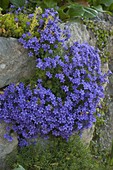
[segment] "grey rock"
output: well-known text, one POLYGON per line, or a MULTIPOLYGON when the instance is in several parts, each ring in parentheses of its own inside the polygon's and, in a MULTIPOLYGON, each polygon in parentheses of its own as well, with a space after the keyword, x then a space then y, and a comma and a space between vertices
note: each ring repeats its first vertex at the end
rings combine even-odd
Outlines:
MULTIPOLYGON (((113 140, 113 99, 111 100, 112 99, 108 100, 107 98, 108 102, 107 100, 108 111, 106 111, 105 115, 104 119, 105 117, 105 120, 104 124, 99 127, 98 126, 98 130, 97 132, 99 135, 99 137, 96 142, 97 142, 98 146, 99 146, 99 150, 100 152, 104 150, 106 151, 110 151, 111 149, 112 144, 113 140)), ((106 97, 108 94, 107 90, 106 92, 106 94, 107 92, 106 97)))
POLYGON ((14 134, 12 134, 13 140, 12 142, 7 141, 4 137, 4 135, 6 132, 6 125, 7 127, 6 123, 2 123, 4 122, 0 123, 0 170, 9 170, 9 165, 7 163, 7 156, 11 157, 9 156, 11 155, 9 154, 14 155, 16 154, 16 150, 18 143, 17 137, 16 134, 12 133, 14 134))
POLYGON ((92 141, 93 137, 94 129, 95 129, 95 125, 91 126, 93 127, 83 130, 81 139, 84 144, 88 147, 89 146, 91 141, 92 141))
POLYGON ((26 50, 22 47, 20 43, 18 43, 18 40, 14 38, 8 38, 0 37, 0 88, 4 87, 13 82, 16 83, 20 81, 21 79, 25 79, 29 77, 34 73, 35 67, 35 58, 32 58, 28 57, 27 50, 26 50))
POLYGON ((68 23, 68 26, 70 30, 71 34, 71 36, 69 40, 69 44, 73 44, 71 43, 78 41, 76 42, 83 43, 88 43, 90 39, 90 35, 87 29, 86 30, 86 26, 82 24, 73 22, 69 22, 71 23, 68 23))

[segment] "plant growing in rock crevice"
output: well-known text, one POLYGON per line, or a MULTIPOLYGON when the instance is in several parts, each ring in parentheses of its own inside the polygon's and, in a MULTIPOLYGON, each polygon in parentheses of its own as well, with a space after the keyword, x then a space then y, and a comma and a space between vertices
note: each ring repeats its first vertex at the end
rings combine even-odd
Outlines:
POLYGON ((56 16, 57 13, 52 10, 45 10, 45 14, 42 14, 43 22, 39 22, 39 25, 35 27, 36 32, 40 27, 46 28, 39 31, 39 37, 40 45, 46 45, 45 42, 47 43, 47 46, 43 46, 40 48, 37 47, 38 41, 37 37, 32 37, 32 34, 35 34, 33 29, 26 41, 26 34, 22 35, 22 39, 20 39, 26 48, 32 50, 35 54, 37 58, 37 66, 39 73, 37 76, 37 81, 33 89, 28 85, 26 88, 22 82, 17 86, 13 84, 8 86, 0 97, 1 102, 0 119, 5 121, 7 123, 13 125, 7 127, 7 132, 4 137, 8 139, 8 140, 12 140, 10 134, 12 130, 18 134, 18 138, 21 146, 27 145, 28 139, 36 138, 39 136, 47 137, 51 136, 60 136, 67 140, 73 133, 77 131, 81 131, 85 128, 92 126, 92 123, 95 122, 94 112, 96 111, 96 108, 100 101, 100 99, 104 97, 104 91, 103 84, 106 80, 105 75, 101 71, 101 64, 99 56, 97 50, 87 44, 80 44, 76 42, 71 47, 67 47, 64 42, 68 39, 67 38, 61 39, 62 31, 58 32, 59 28, 57 24, 59 20, 56 16), (54 21, 55 23, 53 26, 52 31, 46 36, 43 32, 51 26, 54 21), (60 51, 58 56, 55 52, 55 47, 58 43, 62 48, 61 53, 60 51), (54 36, 52 41, 50 36, 49 38, 49 34, 54 36), (46 49, 50 44, 50 49, 46 49), (46 26, 44 23, 44 18, 46 18, 45 22, 46 26), (52 46, 54 51, 50 52, 52 50, 52 46), (49 17, 49 21, 47 22, 48 17, 49 17))
MULTIPOLYGON (((38 74, 36 76, 36 80, 32 86, 26 86, 22 83, 17 84, 19 85, 12 84, 8 86, 0 96, 1 103, 0 104, 0 120, 6 121, 7 125, 6 134, 3 136, 10 141, 13 141, 11 134, 13 131, 17 133, 20 146, 25 146, 36 140, 39 136, 57 140, 59 138, 62 140, 66 139, 65 142, 68 145, 69 138, 76 132, 82 132, 83 129, 91 127, 96 120, 95 115, 96 108, 100 102, 100 99, 104 97, 104 92, 103 83, 106 82, 106 76, 101 71, 101 64, 98 52, 97 50, 87 44, 80 44, 76 42, 70 47, 65 45, 66 40, 69 38, 69 34, 67 34, 67 28, 63 31, 59 26, 59 19, 56 12, 52 9, 46 9, 43 14, 39 7, 34 13, 27 15, 23 24, 25 25, 25 33, 21 32, 22 36, 19 40, 22 45, 30 51, 29 56, 35 55, 37 59, 37 65, 36 65, 38 74), (61 50, 60 52, 59 47, 61 50)), ((15 20, 17 26, 20 22, 19 16, 23 15, 18 12, 18 17, 16 21, 15 20)), ((12 16, 13 20, 15 15, 8 14, 12 16)), ((19 38, 20 35, 17 34, 19 38)))
POLYGON ((105 25, 100 22, 99 23, 94 21, 89 20, 85 20, 83 21, 85 25, 86 25, 89 30, 91 30, 92 33, 96 39, 96 43, 95 46, 101 51, 99 52, 101 59, 102 63, 104 63, 108 61, 110 54, 108 50, 108 46, 110 37, 113 36, 113 30, 108 27, 110 26, 106 27, 105 26, 105 25))

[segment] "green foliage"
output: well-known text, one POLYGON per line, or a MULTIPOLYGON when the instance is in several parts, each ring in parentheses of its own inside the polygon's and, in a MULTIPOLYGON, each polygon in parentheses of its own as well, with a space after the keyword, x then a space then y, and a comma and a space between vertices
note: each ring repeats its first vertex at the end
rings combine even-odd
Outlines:
POLYGON ((52 0, 46 1, 48 0, 43 0, 42 2, 40 1, 38 2, 37 0, 37 5, 38 3, 41 7, 46 8, 55 8, 57 5, 57 1, 56 0, 52 0))
POLYGON ((18 8, 24 6, 25 2, 25 0, 10 0, 10 1, 14 6, 18 8))
POLYGON ((16 168, 12 169, 15 170, 25 170, 21 165, 17 165, 16 168))
POLYGON ((113 0, 89 0, 90 5, 94 7, 92 8, 94 8, 98 11, 103 12, 105 12, 111 15, 113 15, 113 0))
POLYGON ((110 6, 113 2, 113 0, 89 0, 89 2, 92 3, 90 4, 95 6, 99 5, 110 6))
MULTIPOLYGON (((35 6, 40 6, 43 10, 46 8, 53 8, 59 12, 59 15, 62 20, 71 20, 77 18, 93 18, 97 16, 98 16, 98 12, 107 12, 107 13, 112 15, 113 13, 113 1, 111 0, 92 0, 80 1, 74 0, 76 1, 70 0, 61 1, 57 0, 48 0, 50 1, 44 0, 29 0, 29 3, 27 4, 27 8, 31 10, 33 10, 37 7, 35 6), (86 2, 86 5, 85 3, 83 4, 82 2, 86 2)), ((9 8, 9 4, 13 4, 16 8, 21 7, 25 5, 26 7, 25 0, 0 0, 0 7, 3 8, 4 11, 9 8)))
POLYGON ((19 149, 19 152, 17 158, 17 162, 23 167, 27 170, 83 170, 102 170, 92 157, 88 148, 83 144, 78 136, 73 136, 75 137, 71 137, 68 142, 60 138, 52 138, 48 140, 43 141, 45 140, 40 139, 38 143, 35 145, 19 149))
POLYGON ((6 10, 9 6, 10 2, 11 3, 16 7, 18 7, 16 8, 24 6, 25 2, 25 0, 0 0, 0 7, 4 9, 2 10, 6 10))
POLYGON ((0 7, 5 10, 8 8, 9 4, 9 0, 0 0, 0 7))
POLYGON ((77 3, 70 3, 69 5, 65 7, 64 11, 66 11, 66 13, 69 17, 69 19, 74 19, 76 17, 89 18, 93 18, 97 16, 98 14, 99 13, 95 10, 88 7, 85 7, 77 3))
POLYGON ((97 17, 99 12, 107 12, 108 14, 112 14, 113 10, 113 1, 111 0, 85 0, 87 1, 69 0, 62 1, 56 0, 52 0, 48 1, 44 0, 43 1, 39 0, 30 0, 29 3, 29 8, 35 9, 36 6, 40 6, 43 10, 46 8, 53 8, 58 11, 59 15, 62 20, 72 20, 78 18, 92 18, 97 17))
POLYGON ((53 0, 47 1, 46 0, 42 1, 38 0, 39 1, 35 0, 30 0, 31 6, 34 6, 35 8, 36 5, 41 7, 44 11, 45 8, 53 8, 59 12, 59 15, 62 20, 73 19, 75 19, 77 17, 88 18, 92 18, 97 16, 98 14, 98 12, 94 9, 92 9, 88 7, 82 5, 75 1, 74 2, 71 0, 66 0, 65 2, 57 0, 58 1, 53 0))
POLYGON ((27 15, 21 13, 21 15, 20 13, 17 17, 15 14, 6 14, 2 15, 1 13, 0 18, 0 36, 8 37, 12 37, 19 38, 26 30, 27 32, 27 27, 26 22, 30 20, 28 19, 27 15), (18 21, 15 20, 17 19, 18 21))

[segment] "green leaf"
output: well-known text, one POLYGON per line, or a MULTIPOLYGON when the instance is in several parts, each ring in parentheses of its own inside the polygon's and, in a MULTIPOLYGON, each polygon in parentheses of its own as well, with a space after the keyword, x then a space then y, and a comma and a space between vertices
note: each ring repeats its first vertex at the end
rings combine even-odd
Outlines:
POLYGON ((95 14, 96 16, 98 13, 99 12, 95 9, 88 7, 86 7, 87 9, 88 10, 95 14))
POLYGON ((58 5, 57 4, 56 0, 44 0, 44 4, 48 7, 46 8, 54 8, 58 5))
POLYGON ((106 6, 110 6, 113 2, 113 0, 100 0, 100 4, 104 4, 106 6))
POLYGON ((109 11, 105 11, 106 14, 113 16, 113 13, 109 11))
POLYGON ((109 8, 109 11, 113 11, 113 3, 112 3, 109 8))
POLYGON ((66 20, 70 18, 70 17, 67 13, 66 14, 62 8, 59 8, 58 10, 60 18, 63 20, 66 20))
POLYGON ((95 6, 99 5, 99 0, 88 0, 88 1, 91 5, 95 6))
POLYGON ((85 9, 84 7, 85 14, 84 12, 84 17, 89 18, 93 18, 97 16, 98 14, 97 10, 90 8, 86 7, 85 9))
POLYGON ((26 170, 20 165, 19 164, 18 168, 14 168, 13 170, 26 170))
POLYGON ((103 6, 99 5, 97 6, 93 6, 92 8, 99 12, 105 12, 102 7, 103 6))
POLYGON ((18 8, 19 7, 20 7, 24 6, 25 2, 25 0, 10 0, 10 1, 14 6, 18 8))
POLYGON ((9 0, 0 0, 0 7, 4 10, 6 10, 8 8, 9 4, 9 0))
POLYGON ((83 17, 84 13, 84 9, 83 6, 74 4, 71 5, 67 7, 70 9, 68 9, 67 14, 70 15, 70 19, 72 17, 83 17))
POLYGON ((40 1, 42 2, 38 1, 36 5, 39 6, 44 10, 46 7, 47 9, 47 5, 43 2, 45 1, 40 1))

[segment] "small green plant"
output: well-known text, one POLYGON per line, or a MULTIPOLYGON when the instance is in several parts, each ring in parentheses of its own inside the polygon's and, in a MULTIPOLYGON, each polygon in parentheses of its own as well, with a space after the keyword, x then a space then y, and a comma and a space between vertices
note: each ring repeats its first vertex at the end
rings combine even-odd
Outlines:
POLYGON ((105 12, 111 15, 113 15, 113 1, 111 0, 89 0, 90 6, 91 6, 98 11, 103 12, 105 12))
POLYGON ((85 20, 83 21, 85 25, 86 25, 89 30, 91 30, 91 31, 96 39, 96 45, 95 43, 96 47, 101 51, 99 52, 101 59, 102 63, 104 63, 108 61, 109 55, 110 55, 108 49, 107 51, 107 47, 109 43, 109 37, 113 35, 113 30, 109 29, 109 27, 107 28, 106 29, 105 25, 100 22, 101 23, 95 22, 92 20, 85 20))
POLYGON ((71 137, 68 142, 60 138, 51 138, 47 140, 47 138, 45 141, 41 139, 36 143, 38 144, 19 149, 18 155, 17 156, 17 160, 18 164, 19 164, 27 170, 101 170, 101 169, 94 159, 90 153, 89 149, 81 142, 80 137, 76 136, 71 137))
POLYGON ((1 13, 0 22, 0 36, 6 37, 10 37, 19 38, 26 30, 27 32, 27 26, 26 24, 29 20, 27 15, 20 13, 19 15, 13 14, 11 14, 7 13, 9 14, 7 14, 2 15, 1 13))

